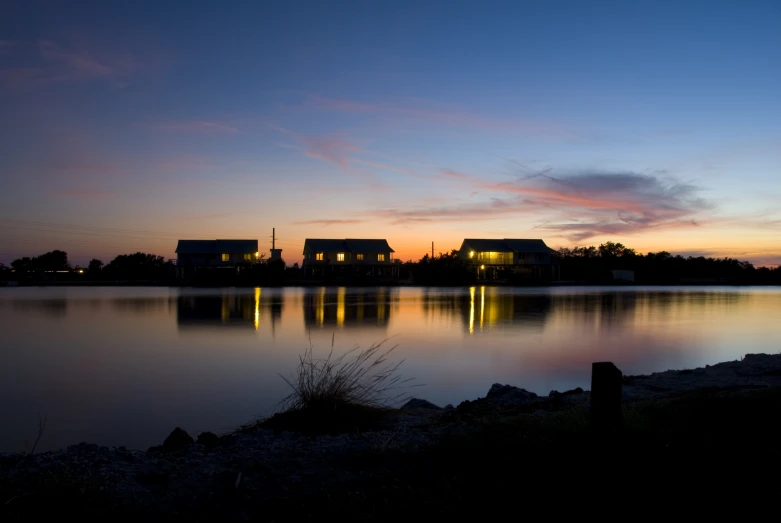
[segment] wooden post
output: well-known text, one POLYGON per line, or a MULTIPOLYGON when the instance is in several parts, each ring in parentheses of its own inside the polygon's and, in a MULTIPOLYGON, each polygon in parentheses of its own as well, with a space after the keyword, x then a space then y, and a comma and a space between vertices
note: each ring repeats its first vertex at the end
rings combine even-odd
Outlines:
POLYGON ((622 372, 611 362, 594 362, 592 366, 591 395, 591 422, 594 429, 611 432, 619 430, 622 424, 621 402, 622 398, 622 372))

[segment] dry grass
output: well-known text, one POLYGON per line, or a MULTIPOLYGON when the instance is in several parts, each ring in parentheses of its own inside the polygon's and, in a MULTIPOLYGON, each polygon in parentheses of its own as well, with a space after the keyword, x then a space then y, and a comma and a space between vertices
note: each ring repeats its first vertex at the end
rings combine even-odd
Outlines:
POLYGON ((281 403, 282 410, 329 409, 348 404, 355 406, 383 408, 402 400, 406 395, 401 389, 407 388, 411 378, 403 379, 396 373, 404 360, 393 363, 388 358, 398 345, 386 348, 386 339, 365 349, 356 346, 339 356, 334 356, 333 337, 330 351, 325 359, 315 359, 312 344, 299 358, 299 364, 295 374, 289 378, 280 375, 293 390, 281 403))

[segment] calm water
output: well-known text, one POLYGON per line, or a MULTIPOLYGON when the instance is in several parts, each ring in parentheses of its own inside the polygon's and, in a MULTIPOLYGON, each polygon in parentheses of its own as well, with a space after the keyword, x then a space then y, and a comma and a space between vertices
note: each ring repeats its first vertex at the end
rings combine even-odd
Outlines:
POLYGON ((39 413, 46 413, 49 419, 39 449, 53 449, 82 441, 141 448, 160 443, 176 425, 191 432, 227 430, 269 412, 288 391, 278 373, 288 374, 295 368, 298 355, 312 342, 316 355, 326 355, 334 335, 337 350, 383 341, 398 345, 396 359, 406 358, 400 372, 423 386, 410 392, 442 405, 483 396, 493 382, 511 383, 539 393, 589 386, 591 362, 613 360, 626 375, 705 365, 741 357, 744 353, 781 351, 781 290, 777 288, 483 288, 459 289, 330 287, 305 289, 0 288, 0 400, 0 451, 23 451, 35 440, 39 413))

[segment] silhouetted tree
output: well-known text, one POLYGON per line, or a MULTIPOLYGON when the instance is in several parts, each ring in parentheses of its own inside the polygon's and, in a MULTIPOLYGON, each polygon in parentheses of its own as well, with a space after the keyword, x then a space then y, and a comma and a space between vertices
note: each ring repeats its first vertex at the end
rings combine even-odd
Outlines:
POLYGON ((28 257, 24 257, 13 261, 10 265, 17 271, 23 272, 34 271, 62 271, 70 269, 66 252, 58 250, 54 250, 32 258, 28 257))
POLYGON ((468 263, 460 258, 459 251, 454 249, 449 253, 439 253, 439 255, 432 258, 426 253, 413 270, 413 277, 416 283, 427 285, 454 285, 469 284, 475 282, 477 276, 468 263))
POLYGON ((679 255, 675 256, 666 251, 650 252, 645 255, 639 254, 633 249, 626 247, 620 243, 607 242, 597 247, 576 247, 572 249, 563 248, 559 250, 562 279, 573 280, 588 283, 609 282, 612 278, 610 271, 616 269, 635 271, 635 281, 640 283, 667 284, 706 282, 719 282, 739 284, 766 284, 778 282, 779 269, 766 269, 759 271, 749 262, 728 258, 683 257, 679 255))
POLYGON ((88 265, 88 273, 92 276, 97 276, 99 275, 104 264, 101 260, 97 259, 92 259, 88 265))
POLYGON ((165 261, 164 257, 145 253, 138 252, 134 254, 124 255, 119 255, 103 268, 103 273, 108 277, 116 279, 137 280, 160 280, 165 279, 171 276, 173 269, 171 262, 165 261))

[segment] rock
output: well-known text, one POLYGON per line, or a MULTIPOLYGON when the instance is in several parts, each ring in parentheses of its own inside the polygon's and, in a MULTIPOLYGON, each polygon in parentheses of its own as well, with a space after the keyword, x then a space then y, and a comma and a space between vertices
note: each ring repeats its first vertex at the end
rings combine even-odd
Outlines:
POLYGON ((455 409, 453 405, 451 404, 447 404, 443 409, 443 410, 448 411, 453 410, 455 409))
POLYGON ((187 432, 177 426, 165 440, 162 446, 164 451, 169 451, 180 450, 194 443, 193 438, 187 434, 187 432))
POLYGON ((196 442, 207 447, 212 447, 218 444, 220 440, 218 436, 213 433, 209 432, 204 432, 199 435, 196 442))
POLYGON ((551 398, 559 396, 561 396, 561 393, 556 390, 551 390, 548 396, 551 398))
POLYGON ((412 398, 402 406, 401 409, 420 409, 439 410, 443 409, 426 400, 416 398, 412 398))
POLYGON ((538 398, 537 394, 517 387, 495 383, 491 387, 486 397, 486 399, 495 404, 506 406, 511 406, 524 404, 535 400, 538 398))

